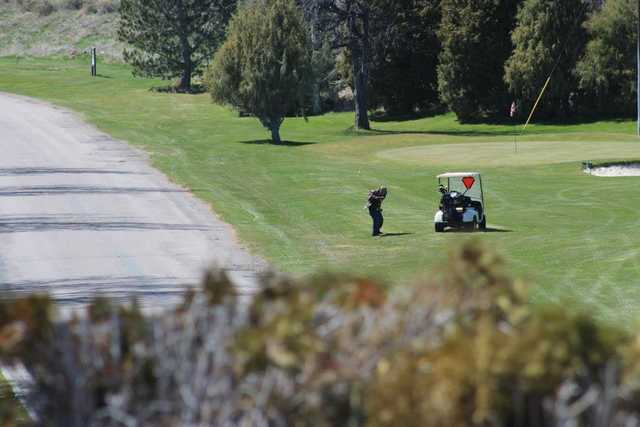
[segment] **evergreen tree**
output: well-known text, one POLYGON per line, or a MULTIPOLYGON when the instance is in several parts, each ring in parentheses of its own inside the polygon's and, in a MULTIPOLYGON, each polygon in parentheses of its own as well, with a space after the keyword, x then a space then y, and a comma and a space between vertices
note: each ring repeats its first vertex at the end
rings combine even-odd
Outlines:
POLYGON ((439 0, 372 0, 371 36, 372 42, 372 62, 370 74, 371 104, 381 106, 391 115, 403 115, 412 113, 416 110, 431 110, 439 105, 437 86, 437 63, 440 50, 440 44, 436 32, 440 19, 439 0))
POLYGON ((513 27, 515 14, 519 0, 441 0, 441 25, 438 33, 442 46, 442 50, 438 67, 438 86, 441 99, 457 115, 459 120, 466 121, 486 118, 506 109, 508 101, 506 88, 502 78, 504 65, 511 52, 512 47, 509 35, 513 27))
POLYGON ((583 24, 590 6, 582 0, 525 0, 517 15, 517 25, 512 35, 514 50, 505 67, 505 80, 511 91, 527 110, 532 107, 550 73, 554 72, 543 98, 539 105, 537 114, 544 117, 565 116, 574 111, 573 99, 578 87, 574 72, 577 60, 581 56, 586 40, 583 24))
POLYGON ((205 77, 206 84, 214 101, 255 115, 271 133, 273 142, 280 144, 280 127, 287 114, 292 111, 303 112, 308 100, 312 75, 311 64, 311 49, 308 29, 301 11, 293 0, 261 0, 246 5, 239 10, 230 23, 228 37, 217 53, 205 77))
POLYGON ((579 62, 576 67, 580 88, 586 91, 588 97, 585 101, 600 114, 630 115, 635 111, 636 91, 636 64, 637 22, 638 16, 636 0, 608 0, 600 11, 594 13, 586 23, 587 31, 590 37, 584 56, 579 62))
POLYGON ((117 37, 130 45, 124 51, 124 59, 133 66, 135 74, 140 76, 170 78, 180 77, 178 89, 182 91, 190 91, 192 76, 201 74, 203 65, 210 59, 222 40, 227 22, 236 7, 236 0, 122 0, 120 8, 120 23, 117 37))

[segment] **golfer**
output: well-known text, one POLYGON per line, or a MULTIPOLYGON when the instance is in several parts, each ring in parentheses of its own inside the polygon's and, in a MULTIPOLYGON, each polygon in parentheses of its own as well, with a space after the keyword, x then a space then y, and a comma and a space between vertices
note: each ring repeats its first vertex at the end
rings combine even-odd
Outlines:
POLYGON ((373 229, 372 236, 378 236, 382 234, 381 229, 383 225, 384 219, 382 214, 382 210, 381 206, 387 195, 387 191, 386 187, 380 186, 378 189, 369 191, 367 203, 366 208, 368 208, 371 217, 373 222, 373 229))

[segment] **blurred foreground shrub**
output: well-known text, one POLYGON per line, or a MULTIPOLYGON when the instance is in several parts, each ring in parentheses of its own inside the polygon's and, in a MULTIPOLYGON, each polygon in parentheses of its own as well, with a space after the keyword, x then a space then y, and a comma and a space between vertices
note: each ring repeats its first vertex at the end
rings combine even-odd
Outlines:
POLYGON ((248 302, 240 300, 224 272, 209 272, 200 292, 188 292, 179 308, 160 316, 144 316, 135 304, 118 308, 103 298, 93 302, 85 316, 56 322, 49 299, 37 297, 0 304, 0 348, 5 362, 21 359, 34 375, 33 399, 42 424, 57 426, 571 426, 632 426, 640 422, 640 340, 595 322, 591 317, 556 306, 529 306, 526 286, 505 275, 501 259, 476 244, 468 244, 451 255, 448 267, 428 281, 386 287, 367 279, 328 275, 303 281, 272 275, 263 278, 261 290, 248 302))

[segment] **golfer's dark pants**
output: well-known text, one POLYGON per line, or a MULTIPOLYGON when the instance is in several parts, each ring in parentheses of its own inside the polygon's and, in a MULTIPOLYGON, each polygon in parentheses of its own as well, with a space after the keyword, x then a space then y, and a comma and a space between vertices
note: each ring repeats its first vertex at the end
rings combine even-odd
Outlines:
POLYGON ((382 228, 384 220, 382 213, 380 209, 371 207, 369 210, 370 215, 373 221, 373 228, 372 235, 376 235, 380 234, 380 229, 382 228))

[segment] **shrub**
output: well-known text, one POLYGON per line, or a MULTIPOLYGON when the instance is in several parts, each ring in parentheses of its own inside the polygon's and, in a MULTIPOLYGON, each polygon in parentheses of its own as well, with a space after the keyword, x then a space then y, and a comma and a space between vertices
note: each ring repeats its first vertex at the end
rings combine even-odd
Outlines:
POLYGON ((444 274, 436 274, 431 281, 389 288, 370 280, 344 276, 324 276, 300 281, 277 275, 264 276, 260 290, 247 304, 237 298, 232 284, 223 272, 212 272, 205 278, 201 292, 187 292, 182 304, 163 316, 145 316, 135 304, 120 308, 103 299, 92 302, 87 316, 53 323, 49 300, 36 298, 0 303, 0 350, 5 360, 19 355, 35 376, 34 392, 40 396, 42 417, 53 425, 80 426, 139 425, 374 426, 407 425, 434 426, 541 426, 576 425, 597 427, 631 425, 639 420, 638 382, 640 346, 627 334, 602 326, 586 315, 557 307, 529 306, 526 286, 505 274, 501 258, 472 243, 453 254, 444 274))
POLYGON ((288 113, 297 111, 303 114, 308 104, 312 77, 311 60, 311 48, 307 25, 297 4, 292 0, 268 0, 264 2, 248 3, 240 8, 230 22, 227 39, 216 53, 205 75, 204 80, 214 102, 224 105, 228 105, 240 112, 246 112, 255 116, 266 129, 270 130, 272 141, 277 144, 281 144, 280 128, 288 113))

